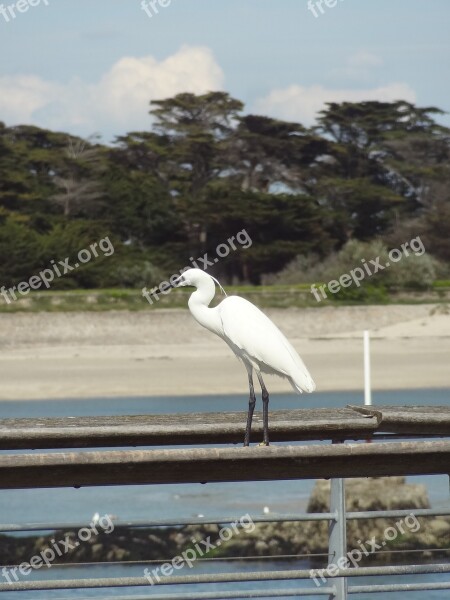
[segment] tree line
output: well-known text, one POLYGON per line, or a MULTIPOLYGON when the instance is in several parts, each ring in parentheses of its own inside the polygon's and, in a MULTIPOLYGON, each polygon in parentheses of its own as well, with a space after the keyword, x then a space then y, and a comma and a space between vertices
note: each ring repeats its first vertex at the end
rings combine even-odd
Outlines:
POLYGON ((117 137, 112 145, 103 144, 96 135, 86 139, 29 125, 9 127, 0 122, 0 284, 9 286, 29 277, 53 260, 72 256, 95 241, 109 236, 115 247, 114 255, 88 264, 69 277, 59 279, 54 286, 83 288, 154 285, 186 264, 191 257, 203 256, 244 228, 252 239, 251 248, 232 253, 214 266, 213 272, 227 281, 260 283, 262 277, 279 272, 297 257, 313 255, 324 261, 351 241, 380 241, 392 248, 420 234, 428 253, 441 261, 450 260, 450 130, 435 121, 444 112, 435 107, 418 107, 406 101, 388 102, 328 103, 313 127, 245 112, 243 103, 224 92, 211 92, 201 95, 186 93, 149 103, 153 126, 147 131, 134 131, 117 137))

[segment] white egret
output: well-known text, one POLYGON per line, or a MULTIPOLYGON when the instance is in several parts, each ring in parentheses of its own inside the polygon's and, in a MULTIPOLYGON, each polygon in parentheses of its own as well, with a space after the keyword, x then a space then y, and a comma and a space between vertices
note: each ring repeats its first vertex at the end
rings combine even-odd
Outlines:
POLYGON ((256 372, 262 391, 263 413, 263 444, 269 446, 268 415, 269 394, 265 386, 261 373, 274 374, 287 379, 298 393, 314 391, 316 386, 304 363, 294 348, 272 321, 252 303, 238 296, 228 296, 214 308, 208 307, 215 294, 215 281, 225 293, 219 282, 201 269, 193 268, 185 271, 174 282, 173 287, 192 286, 198 288, 191 295, 188 302, 189 309, 198 323, 224 340, 236 355, 244 364, 247 370, 250 394, 244 446, 249 446, 252 420, 256 401, 253 383, 253 372, 256 372))

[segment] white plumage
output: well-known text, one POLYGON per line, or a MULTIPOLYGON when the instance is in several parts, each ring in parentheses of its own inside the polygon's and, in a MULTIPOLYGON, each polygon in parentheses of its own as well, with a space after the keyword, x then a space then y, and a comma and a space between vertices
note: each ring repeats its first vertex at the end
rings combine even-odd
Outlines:
POLYGON ((215 294, 215 279, 200 269, 188 269, 176 281, 173 287, 186 286, 193 286, 197 288, 190 297, 188 305, 194 318, 204 327, 221 337, 229 346, 246 367, 248 374, 250 392, 249 409, 244 445, 248 445, 255 400, 253 385, 253 371, 256 372, 262 390, 264 433, 264 443, 268 446, 268 406, 269 396, 260 373, 274 374, 288 379, 296 392, 314 392, 315 384, 300 356, 284 335, 268 317, 252 303, 238 296, 227 297, 217 306, 212 308, 208 307, 215 294))
POLYGON ((239 358, 250 363, 255 370, 270 374, 274 374, 288 379, 294 390, 300 393, 304 392, 314 392, 315 384, 304 363, 296 351, 284 335, 268 317, 257 307, 243 298, 236 296, 231 296, 222 301, 217 308, 223 325, 224 338, 239 358))

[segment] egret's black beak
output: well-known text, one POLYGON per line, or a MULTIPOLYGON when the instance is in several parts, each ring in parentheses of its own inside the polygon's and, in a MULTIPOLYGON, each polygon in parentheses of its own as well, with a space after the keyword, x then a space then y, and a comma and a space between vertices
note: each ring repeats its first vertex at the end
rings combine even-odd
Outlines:
POLYGON ((152 289, 152 293, 159 294, 164 294, 168 293, 168 290, 176 288, 178 286, 170 284, 169 282, 165 282, 165 283, 161 285, 153 290, 152 289))
POLYGON ((183 281, 182 276, 181 276, 176 279, 174 283, 167 282, 167 281, 162 283, 159 287, 154 289, 153 292, 156 294, 167 294, 170 289, 174 289, 180 287, 180 283, 183 281))

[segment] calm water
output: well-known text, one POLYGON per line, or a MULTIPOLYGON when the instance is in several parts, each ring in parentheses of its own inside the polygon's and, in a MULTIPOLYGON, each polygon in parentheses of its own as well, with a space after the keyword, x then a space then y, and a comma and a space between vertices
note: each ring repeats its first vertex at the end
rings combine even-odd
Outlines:
MULTIPOLYGON (((0 491, 0 522, 5 523, 54 521, 78 521, 88 523, 94 513, 115 515, 123 520, 146 519, 184 518, 198 515, 213 516, 222 514, 239 516, 248 513, 260 513, 265 505, 277 513, 300 511, 305 509, 314 481, 285 481, 281 482, 261 482, 110 487, 106 488, 0 491)), ((25 402, 0 402, 0 418, 15 417, 88 416, 131 414, 172 414, 194 412, 234 410, 246 410, 246 396, 225 395, 212 397, 158 398, 128 398, 25 402)), ((362 394, 357 392, 317 393, 310 396, 272 395, 271 408, 326 407, 334 408, 363 403, 362 394)), ((374 392, 373 404, 420 405, 450 405, 450 389, 374 392)), ((196 565, 195 572, 230 572, 246 569, 251 570, 309 568, 307 563, 278 562, 274 563, 259 561, 250 563, 217 563, 196 565)), ((449 507, 449 481, 447 476, 409 477, 410 482, 426 484, 432 505, 449 507)), ((3 600, 25 600, 51 598, 107 598, 112 594, 86 590, 82 592, 2 593, 3 600)), ((83 577, 118 576, 142 576, 142 566, 112 566, 76 568, 76 576, 83 577)), ((68 571, 54 566, 50 571, 33 573, 29 578, 69 577, 68 571)), ((444 576, 431 575, 403 578, 402 583, 428 580, 443 581, 450 579, 450 575, 444 576)), ((406 594, 370 595, 351 595, 357 600, 368 598, 379 600, 383 597, 393 600, 404 600, 406 594)), ((216 589, 257 589, 269 585, 253 582, 248 584, 235 584, 216 589)), ((117 594, 141 595, 158 592, 153 588, 137 590, 116 590, 117 594)), ((450 591, 426 591, 428 600, 450 598, 450 591)), ((271 587, 307 587, 309 582, 282 582, 271 587)), ((407 597, 413 600, 423 600, 424 592, 408 592, 407 597)), ((159 588, 158 594, 181 591, 174 588, 159 588)), ((358 578, 354 584, 373 583, 368 579, 358 578)), ((188 591, 194 592, 201 589, 190 585, 188 591)))

